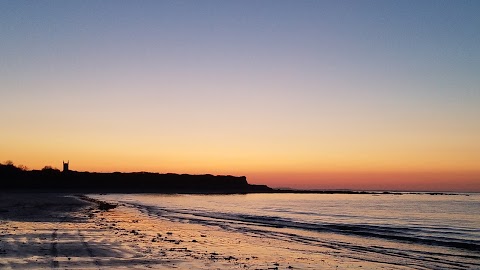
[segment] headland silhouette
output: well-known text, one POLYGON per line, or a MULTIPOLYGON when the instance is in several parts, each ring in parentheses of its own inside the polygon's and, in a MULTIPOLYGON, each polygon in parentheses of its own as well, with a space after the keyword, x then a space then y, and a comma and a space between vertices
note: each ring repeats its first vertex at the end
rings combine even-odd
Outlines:
POLYGON ((270 192, 273 190, 265 185, 257 185, 249 184, 245 176, 217 175, 205 174, 199 175, 168 173, 163 174, 150 172, 131 172, 127 173, 121 172, 106 173, 94 172, 82 172, 70 170, 69 165, 69 161, 63 163, 63 171, 46 165, 42 170, 29 170, 23 166, 15 166, 11 161, 0 165, 0 186, 1 190, 28 191, 69 192, 96 193, 247 193, 270 192))

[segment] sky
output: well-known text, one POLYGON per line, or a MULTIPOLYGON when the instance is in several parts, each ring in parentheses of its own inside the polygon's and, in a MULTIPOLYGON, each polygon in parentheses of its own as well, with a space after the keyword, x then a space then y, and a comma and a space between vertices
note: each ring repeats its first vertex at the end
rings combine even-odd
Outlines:
POLYGON ((245 175, 250 183, 280 187, 324 189, 480 191, 480 15, 480 1, 141 1, 15 1, 0 1, 0 163, 9 160, 35 170, 47 165, 60 168, 63 160, 70 160, 70 169, 81 171, 140 171, 245 175))

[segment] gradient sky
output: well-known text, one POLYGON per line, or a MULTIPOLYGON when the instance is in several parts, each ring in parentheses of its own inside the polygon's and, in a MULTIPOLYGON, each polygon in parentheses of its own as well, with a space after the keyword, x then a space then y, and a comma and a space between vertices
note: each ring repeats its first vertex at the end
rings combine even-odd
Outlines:
POLYGON ((480 1, 15 1, 0 1, 0 162, 11 160, 37 170, 48 164, 60 168, 62 160, 70 160, 72 170, 107 171, 142 171, 246 175, 250 182, 267 184, 273 187, 480 191, 480 15, 480 1))

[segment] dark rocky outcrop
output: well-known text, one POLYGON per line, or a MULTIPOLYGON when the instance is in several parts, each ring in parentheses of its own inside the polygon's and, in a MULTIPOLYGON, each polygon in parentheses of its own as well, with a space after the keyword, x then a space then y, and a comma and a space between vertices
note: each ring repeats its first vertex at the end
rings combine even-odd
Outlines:
POLYGON ((213 175, 208 174, 202 175, 176 174, 171 173, 163 174, 146 172, 124 173, 117 172, 111 173, 82 172, 72 171, 61 172, 48 166, 41 170, 26 170, 16 167, 12 164, 0 164, 0 190, 66 192, 105 193, 244 193, 267 192, 272 191, 269 187, 262 185, 250 185, 245 176, 213 175))

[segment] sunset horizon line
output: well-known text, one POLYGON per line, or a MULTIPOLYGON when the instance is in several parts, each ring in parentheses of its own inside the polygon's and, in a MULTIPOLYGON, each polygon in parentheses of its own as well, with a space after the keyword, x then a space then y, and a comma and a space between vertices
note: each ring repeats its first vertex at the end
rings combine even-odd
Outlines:
MULTIPOLYGON (((231 176, 240 177, 244 177, 252 184, 264 184, 275 189, 315 191, 355 191, 378 192, 406 192, 433 193, 438 192, 445 193, 480 193, 480 188, 477 183, 479 182, 477 175, 480 175, 480 170, 448 171, 450 170, 438 171, 429 170, 415 171, 375 171, 371 170, 367 171, 336 171, 300 172, 259 172, 243 173, 202 171, 190 171, 187 169, 183 171, 167 170, 123 170, 119 169, 115 170, 73 169, 67 165, 67 170, 75 172, 102 173, 121 173, 130 174, 140 173, 163 174, 194 175, 231 176), (470 188, 462 188, 458 189, 452 188, 429 188, 425 186, 418 188, 403 187, 391 188, 387 186, 377 187, 379 186, 368 187, 368 185, 355 187, 355 183, 362 182, 367 178, 370 180, 385 181, 387 185, 391 182, 402 182, 396 179, 392 180, 391 178, 403 179, 403 182, 412 183, 425 181, 427 185, 435 181, 435 176, 445 176, 445 174, 455 175, 466 182, 470 183, 470 188), (281 178, 279 175, 286 177, 296 177, 296 179, 289 182, 285 181, 278 184, 269 182, 281 178), (302 180, 308 179, 316 184, 297 184, 302 180), (338 179, 338 187, 331 183, 338 179), (353 183, 350 186, 345 186, 345 181, 353 183), (269 179, 265 179, 268 175, 272 175, 269 179), (410 179, 404 179, 410 175, 410 179), (260 175, 264 177, 257 177, 260 175)), ((0 165, 11 165, 25 171, 37 171, 45 169, 52 169, 61 171, 61 168, 50 165, 45 165, 40 168, 31 168, 22 164, 17 165, 11 160, 6 160, 0 165)), ((447 179, 443 178, 436 181, 441 184, 449 183, 453 180, 451 176, 447 179)), ((69 164, 71 160, 61 160, 64 166, 63 170, 65 171, 65 164, 69 164)))

